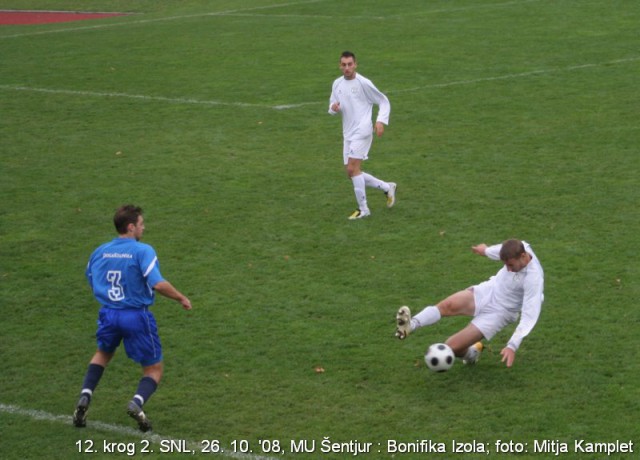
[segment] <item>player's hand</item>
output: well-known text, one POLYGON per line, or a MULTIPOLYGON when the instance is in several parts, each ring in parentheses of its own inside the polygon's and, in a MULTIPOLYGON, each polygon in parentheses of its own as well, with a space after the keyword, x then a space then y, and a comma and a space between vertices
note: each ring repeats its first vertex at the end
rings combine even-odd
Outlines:
POLYGON ((334 112, 339 112, 340 110, 340 104, 339 102, 331 105, 331 110, 334 112))
POLYGON ((482 243, 475 246, 472 246, 472 251, 477 254, 480 255, 485 256, 486 254, 487 245, 483 243, 482 243))
POLYGON ((516 352, 512 349, 508 347, 504 347, 501 352, 502 357, 502 361, 504 364, 505 362, 507 367, 512 367, 515 357, 516 352))
POLYGON ((191 310, 192 308, 191 302, 188 298, 184 297, 186 298, 180 300, 181 305, 182 305, 185 310, 191 310))
POLYGON ((376 122, 374 128, 374 130, 377 136, 380 137, 383 135, 384 131, 384 124, 381 122, 376 122))

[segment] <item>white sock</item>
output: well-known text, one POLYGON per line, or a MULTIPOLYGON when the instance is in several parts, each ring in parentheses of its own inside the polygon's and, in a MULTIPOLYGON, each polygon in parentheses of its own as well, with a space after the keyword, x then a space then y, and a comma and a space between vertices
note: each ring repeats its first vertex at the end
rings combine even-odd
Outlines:
POLYGON ((359 209, 363 212, 368 211, 367 199, 366 196, 365 181, 364 174, 360 174, 351 178, 353 185, 354 191, 358 205, 359 209))
POLYGON ((381 190, 385 192, 388 192, 390 188, 388 183, 381 180, 363 171, 362 175, 364 176, 365 184, 368 187, 376 188, 381 190))
POLYGON ((419 313, 413 316, 411 320, 412 330, 417 328, 426 326, 431 325, 439 321, 441 317, 441 315, 437 307, 433 306, 428 306, 419 313))

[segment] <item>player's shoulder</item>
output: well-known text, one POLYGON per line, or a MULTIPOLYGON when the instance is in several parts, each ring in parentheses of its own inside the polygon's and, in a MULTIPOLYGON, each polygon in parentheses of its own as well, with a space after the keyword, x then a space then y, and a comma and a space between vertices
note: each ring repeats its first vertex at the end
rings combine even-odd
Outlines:
POLYGON ((93 252, 98 252, 110 246, 113 242, 113 240, 105 242, 104 242, 97 247, 95 248, 93 252))
POLYGON ((368 78, 359 73, 356 73, 355 76, 355 80, 361 83, 362 84, 369 85, 373 86, 373 82, 368 78))
POLYGON ((522 242, 526 252, 530 254, 537 264, 541 264, 531 245, 527 242, 523 240, 522 242))
POLYGON ((152 246, 148 244, 132 238, 116 238, 111 241, 105 243, 96 249, 95 253, 108 251, 117 252, 139 253, 144 252, 155 252, 152 246))
POLYGON ((340 76, 333 81, 332 88, 335 89, 346 82, 348 81, 343 77, 345 76, 340 76))
POLYGON ((97 247, 96 247, 92 253, 92 256, 95 256, 97 254, 103 253, 111 250, 112 247, 117 243, 117 239, 107 241, 101 244, 97 247))
POLYGON ((150 244, 140 241, 133 240, 134 247, 137 251, 144 252, 150 252, 155 253, 155 249, 150 244))
POLYGON ((535 254, 531 251, 527 251, 531 256, 531 260, 527 266, 527 274, 532 278, 543 280, 544 278, 544 270, 540 261, 535 254))

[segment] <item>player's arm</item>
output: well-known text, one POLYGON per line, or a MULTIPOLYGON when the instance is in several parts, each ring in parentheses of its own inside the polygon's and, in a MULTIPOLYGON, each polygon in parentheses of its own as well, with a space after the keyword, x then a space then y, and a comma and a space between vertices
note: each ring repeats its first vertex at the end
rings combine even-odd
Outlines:
POLYGON ((503 357, 502 361, 506 363, 507 367, 511 367, 515 358, 516 352, 520 346, 524 338, 532 331, 536 324, 540 315, 543 298, 543 279, 540 277, 534 281, 526 284, 520 321, 507 345, 500 353, 503 357))
POLYGON ((378 105, 378 112, 374 128, 374 131, 378 137, 382 136, 386 127, 389 123, 391 107, 390 102, 386 95, 378 90, 370 81, 365 87, 367 93, 369 98, 373 103, 378 105))
POLYGON ((379 137, 384 131, 384 126, 389 124, 390 115, 391 107, 389 100, 386 95, 380 92, 376 89, 378 96, 377 100, 378 108, 378 114, 376 120, 376 133, 379 137), (378 132, 379 127, 383 131, 378 132))
POLYGON ((340 104, 338 99, 336 96, 336 85, 334 81, 334 85, 332 87, 332 91, 330 97, 328 113, 331 115, 335 115, 340 112, 340 104))
POLYGON ((487 245, 483 243, 476 245, 471 248, 474 253, 483 256, 485 256, 487 245))
POLYGON ((374 130, 375 134, 379 137, 381 137, 384 133, 385 126, 382 122, 378 121, 375 123, 374 130))
POLYGON ((182 305, 185 310, 191 310, 192 308, 190 300, 174 287, 171 283, 164 279, 160 271, 159 266, 158 259, 154 249, 150 246, 145 244, 139 244, 140 256, 140 269, 144 276, 147 283, 157 292, 166 297, 177 301, 182 305))
POLYGON ((328 113, 332 115, 335 115, 340 112, 340 103, 332 90, 330 100, 328 113))
POLYGON ((490 246, 484 243, 472 246, 472 251, 478 255, 485 256, 493 260, 500 260, 500 251, 503 244, 499 244, 490 246))
POLYGON ((507 367, 512 367, 513 363, 515 359, 516 351, 508 347, 506 347, 502 349, 501 354, 502 358, 502 362, 506 364, 507 367))
POLYGON ((190 300, 174 287, 169 281, 163 280, 154 285, 154 290, 164 296, 171 299, 178 301, 182 305, 185 310, 191 310, 192 306, 190 300))

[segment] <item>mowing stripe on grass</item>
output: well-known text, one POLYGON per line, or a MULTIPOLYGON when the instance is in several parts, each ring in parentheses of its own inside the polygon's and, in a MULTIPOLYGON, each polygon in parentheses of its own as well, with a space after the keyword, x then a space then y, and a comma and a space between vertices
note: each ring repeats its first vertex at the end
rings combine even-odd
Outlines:
MULTIPOLYGON (((536 2, 542 0, 514 0, 516 1, 511 1, 496 3, 475 4, 470 6, 456 7, 450 7, 441 9, 425 10, 418 13, 416 12, 410 13, 410 17, 414 17, 421 14, 442 14, 453 13, 472 10, 485 9, 499 8, 513 6, 519 6, 527 3, 536 2)), ((406 15, 393 15, 389 18, 400 18, 407 17, 406 15)))
MULTIPOLYGON (((226 106, 242 108, 259 108, 273 110, 285 110, 298 108, 311 105, 317 105, 325 103, 318 101, 274 105, 239 102, 227 102, 186 98, 175 98, 160 96, 139 95, 124 93, 87 91, 31 87, 16 85, 0 85, 0 90, 6 90, 62 94, 77 96, 136 99, 153 102, 164 102, 176 104, 187 104, 211 106, 226 106)), ((482 78, 439 83, 403 89, 392 89, 385 92, 388 94, 399 94, 434 89, 496 81, 522 78, 553 73, 564 72, 630 63, 640 61, 640 57, 636 56, 599 63, 574 65, 552 69, 542 69, 513 74, 508 74, 482 78)))
POLYGON ((90 26, 66 28, 53 30, 48 30, 2 36, 0 34, 0 39, 25 37, 28 36, 77 31, 103 29, 103 28, 160 22, 212 16, 222 16, 236 14, 245 11, 253 11, 301 5, 302 4, 318 3, 326 0, 307 0, 305 1, 292 2, 286 3, 257 7, 216 12, 182 15, 148 19, 142 19, 133 21, 116 23, 102 24, 90 26))
MULTIPOLYGON (((144 433, 133 428, 91 420, 86 429, 94 429, 100 431, 141 438, 158 445, 163 441, 177 441, 176 438, 149 433, 144 433)), ((18 406, 0 403, 0 413, 4 413, 14 415, 30 418, 34 420, 65 424, 72 427, 72 417, 64 415, 56 415, 44 411, 31 409, 25 409, 18 406)), ((223 457, 250 460, 276 460, 275 458, 250 454, 236 453, 230 451, 231 449, 227 448, 224 453, 218 454, 223 457)), ((193 451, 201 451, 203 447, 200 442, 192 441, 186 441, 188 448, 193 451)))
MULTIPOLYGON (((444 14, 460 12, 472 10, 500 8, 522 5, 526 3, 537 2, 543 0, 517 0, 497 3, 478 4, 464 7, 454 7, 430 10, 426 9, 418 12, 414 11, 411 13, 381 16, 349 16, 350 21, 355 19, 386 20, 414 18, 417 16, 436 14, 444 14)), ((333 15, 287 14, 264 14, 246 13, 231 12, 223 14, 224 16, 247 17, 284 18, 298 18, 321 19, 339 20, 343 18, 333 15)))
MULTIPOLYGON (((139 24, 143 24, 194 18, 216 16, 248 16, 301 18, 333 20, 342 18, 329 15, 307 15, 301 14, 293 15, 268 15, 264 14, 260 15, 255 14, 251 16, 250 12, 269 9, 282 8, 306 4, 322 2, 326 0, 307 0, 305 1, 293 2, 257 7, 216 12, 194 14, 173 16, 116 23, 103 24, 81 27, 69 27, 61 29, 40 31, 1 36, 0 39, 25 37, 27 36, 79 31, 94 30, 112 27, 139 24)), ((493 8, 514 6, 541 0, 519 0, 462 7, 423 11, 421 14, 435 14, 452 13, 482 8, 493 8)), ((398 15, 392 15, 387 17, 377 16, 363 16, 357 17, 351 16, 350 19, 358 18, 362 19, 381 20, 402 18, 404 16, 398 15)))

